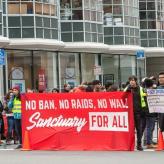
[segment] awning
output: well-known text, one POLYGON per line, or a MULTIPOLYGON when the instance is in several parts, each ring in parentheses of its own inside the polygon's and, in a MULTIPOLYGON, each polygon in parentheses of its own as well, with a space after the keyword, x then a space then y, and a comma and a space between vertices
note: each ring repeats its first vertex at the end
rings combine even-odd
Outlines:
POLYGON ((145 51, 146 57, 164 57, 164 48, 156 47, 148 47, 150 48, 145 48, 145 51))
POLYGON ((6 37, 0 36, 0 48, 3 48, 7 46, 10 42, 10 40, 6 37))
POLYGON ((10 39, 10 43, 7 47, 7 48, 14 49, 22 49, 39 50, 53 50, 51 51, 56 50, 54 51, 59 50, 65 46, 64 42, 56 40, 48 39, 26 39, 22 38, 24 39, 10 39))
POLYGON ((104 43, 99 43, 83 42, 73 42, 75 43, 70 42, 66 42, 65 44, 65 48, 64 46, 63 51, 74 52, 83 52, 98 53, 108 53, 109 51, 109 45, 103 44, 104 43))

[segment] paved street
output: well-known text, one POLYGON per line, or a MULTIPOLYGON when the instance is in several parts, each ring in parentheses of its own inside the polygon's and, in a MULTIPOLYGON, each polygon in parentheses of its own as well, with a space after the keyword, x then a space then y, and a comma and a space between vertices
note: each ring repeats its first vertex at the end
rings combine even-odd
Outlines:
POLYGON ((125 152, 117 151, 119 152, 101 151, 97 151, 93 152, 89 151, 33 151, 25 152, 18 150, 11 151, 7 150, 6 151, 2 150, 0 150, 0 159, 1 163, 8 164, 97 164, 101 163, 110 164, 139 164, 152 164, 156 163, 158 164, 163 163, 164 156, 164 152, 137 152, 139 151, 131 152, 125 152))

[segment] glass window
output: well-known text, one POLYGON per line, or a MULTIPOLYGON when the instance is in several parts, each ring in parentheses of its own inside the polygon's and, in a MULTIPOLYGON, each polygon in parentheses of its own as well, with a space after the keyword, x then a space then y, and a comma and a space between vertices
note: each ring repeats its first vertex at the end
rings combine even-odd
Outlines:
POLYGON ((52 39, 57 39, 58 41, 58 30, 52 30, 52 39))
MULTIPOLYGON (((59 58, 60 66, 59 70, 60 78, 60 87, 63 89, 64 84, 69 83, 72 87, 76 86, 80 84, 79 65, 79 61, 78 54, 72 53, 59 53, 59 58)), ((88 57, 87 60, 88 62, 88 57)))
POLYGON ((113 36, 109 37, 106 37, 105 35, 104 40, 105 45, 106 44, 113 45, 114 44, 113 40, 113 36))
MULTIPOLYGON (((34 88, 39 89, 39 73, 41 70, 44 74, 46 81, 45 87, 46 86, 45 90, 47 91, 51 91, 54 87, 58 87, 57 84, 57 73, 56 66, 57 68, 56 62, 57 64, 56 57, 56 53, 52 52, 42 51, 34 51, 33 54, 34 60, 33 58, 34 66, 33 64, 34 70, 34 76, 33 78, 34 88)), ((30 67, 30 64, 29 65, 30 67)))
POLYGON ((32 16, 25 16, 27 17, 22 17, 22 26, 34 26, 34 17, 32 16))
POLYGON ((73 36, 73 41, 77 42, 75 41, 79 42, 77 41, 81 42, 79 41, 84 41, 84 33, 83 32, 79 32, 75 33, 74 31, 73 36))
POLYGON ((148 11, 147 14, 148 19, 155 19, 156 17, 155 11, 148 11))
POLYGON ((92 33, 92 42, 97 42, 98 37, 96 33, 92 33))
POLYGON ((21 38, 21 29, 19 28, 9 28, 9 38, 21 38))
POLYGON ((119 83, 118 78, 119 70, 118 72, 119 66, 119 56, 117 55, 102 55, 102 59, 103 75, 103 83, 104 85, 109 82, 114 83, 116 85, 120 84, 119 83))
POLYGON ((36 26, 41 27, 42 27, 42 17, 38 17, 34 18, 36 19, 36 26))
POLYGON ((79 8, 77 9, 82 8, 82 0, 72 0, 72 8, 79 8))
POLYGON ((83 31, 83 22, 74 22, 73 25, 73 31, 83 31))
POLYGON ((85 35, 85 41, 87 42, 91 42, 91 33, 86 32, 85 35))
POLYGON ((146 19, 146 11, 141 11, 140 14, 140 19, 146 19))
POLYGON ((62 41, 68 42, 72 42, 72 33, 61 33, 61 37, 62 41))
POLYGON ((72 19, 75 20, 83 20, 83 17, 82 10, 72 10, 72 15, 73 13, 72 19))
POLYGON ((151 38, 157 38, 157 34, 156 31, 148 31, 148 37, 151 38))
POLYGON ((91 21, 96 21, 96 11, 91 11, 91 21))
POLYGON ((157 47, 157 39, 153 40, 149 40, 149 47, 157 47))
POLYGON ((43 28, 36 28, 36 38, 43 38, 43 28))
POLYGON ((146 10, 146 2, 139 2, 139 10, 146 10))
POLYGON ((55 28, 58 29, 58 20, 53 18, 51 18, 51 28, 55 28))
POLYGON ((22 38, 34 38, 34 28, 22 28, 22 38))
POLYGON ((141 31, 140 34, 141 39, 147 39, 147 31, 141 31))
POLYGON ((114 35, 123 35, 123 28, 121 27, 115 27, 114 30, 114 35))
POLYGON ((86 20, 90 20, 90 11, 88 10, 84 10, 84 19, 86 20))
POLYGON ((122 6, 120 6, 116 5, 118 6, 113 6, 113 14, 118 15, 120 15, 121 14, 122 16, 122 6))
POLYGON ((43 18, 43 21, 44 27, 50 27, 50 18, 43 18))
POLYGON ((82 53, 81 56, 81 63, 82 69, 81 67, 82 75, 82 82, 87 82, 85 81, 90 82, 94 80, 92 79, 95 79, 94 73, 93 69, 95 64, 95 56, 94 54, 82 53))
POLYGON ((117 45, 124 44, 124 36, 114 36, 114 43, 117 45))
POLYGON ((84 0, 84 7, 85 9, 88 8, 86 9, 90 8, 90 5, 89 0, 84 0))
POLYGON ((148 21, 148 29, 156 29, 156 21, 148 21))
POLYGON ((112 4, 112 0, 103 0, 103 4, 112 4))
POLYGON ((20 17, 19 16, 17 17, 8 17, 8 26, 11 27, 20 27, 20 17))
POLYGON ((8 66, 7 70, 8 68, 9 85, 10 85, 9 88, 12 88, 12 84, 13 86, 16 81, 19 81, 22 85, 22 87, 24 83, 25 87, 22 88, 23 92, 25 92, 26 88, 30 88, 33 89, 32 87, 32 83, 33 83, 31 74, 32 70, 31 71, 32 58, 31 51, 26 51, 10 50, 6 50, 7 56, 8 66), (16 68, 18 68, 22 73, 23 71, 23 75, 22 77, 14 75, 13 73, 15 69, 16 68))
POLYGON ((147 2, 147 10, 155 10, 155 2, 147 2))
POLYGON ((67 31, 72 31, 72 23, 68 22, 69 23, 65 22, 62 22, 61 25, 61 30, 62 32, 67 31))
POLYGON ((104 35, 113 35, 113 27, 105 27, 104 30, 104 35))
POLYGON ((113 0, 113 4, 122 4, 122 0, 113 0))
POLYGON ((85 23, 85 31, 90 32, 91 31, 90 27, 90 23, 85 23))
POLYGON ((147 21, 140 21, 140 28, 143 29, 147 29, 147 21))
POLYGON ((97 28, 96 24, 91 23, 91 28, 92 32, 97 32, 97 29, 96 26, 97 28))
POLYGON ((44 29, 44 38, 48 39, 52 38, 51 37, 50 29, 44 29))
POLYGON ((148 47, 148 40, 141 40, 141 46, 144 47, 148 47))
POLYGON ((128 81, 128 77, 132 75, 136 75, 136 65, 135 56, 121 55, 120 56, 120 68, 121 74, 120 72, 121 76, 121 81, 126 83, 128 81))

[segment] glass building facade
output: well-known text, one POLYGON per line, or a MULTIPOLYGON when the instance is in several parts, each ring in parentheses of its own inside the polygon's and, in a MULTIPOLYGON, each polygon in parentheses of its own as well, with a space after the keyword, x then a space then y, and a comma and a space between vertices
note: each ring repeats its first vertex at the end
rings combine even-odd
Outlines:
POLYGON ((25 0, 21 1, 17 0, 8 0, 6 4, 6 0, 3 0, 3 5, 4 11, 3 9, 4 22, 4 26, 5 36, 7 36, 6 32, 7 33, 9 38, 33 38, 54 39, 59 39, 58 16, 59 5, 58 5, 56 0, 32 0, 34 1, 29 0, 25 0))
POLYGON ((61 24, 61 39, 65 42, 90 42, 103 43, 103 15, 102 0, 63 0, 59 1, 61 2, 60 6, 61 6, 60 12, 61 24))
POLYGON ((105 44, 114 45, 140 45, 139 30, 139 11, 138 0, 103 0, 104 16, 104 42, 105 44))
POLYGON ((140 15, 140 19, 141 41, 141 45, 144 47, 164 47, 164 1, 162 0, 140 0, 139 3, 140 15))
POLYGON ((6 56, 6 63, 0 71, 0 75, 4 78, 3 82, 0 81, 1 88, 4 88, 4 92, 0 90, 0 95, 6 93, 8 89, 16 84, 21 84, 23 93, 28 88, 40 90, 40 75, 44 76, 45 82, 44 80, 45 86, 44 91, 51 91, 55 86, 62 90, 65 83, 69 83, 73 86, 77 86, 83 82, 90 82, 95 79, 98 79, 102 81, 103 85, 110 81, 121 88, 122 84, 125 83, 130 75, 137 75, 140 79, 145 76, 144 66, 144 60, 136 61, 136 51, 143 49, 140 45, 139 24, 139 0, 1 0, 0 13, 0 35, 9 39, 8 45, 0 47, 5 48, 6 56), (97 66, 102 68, 101 74, 94 73, 97 66))

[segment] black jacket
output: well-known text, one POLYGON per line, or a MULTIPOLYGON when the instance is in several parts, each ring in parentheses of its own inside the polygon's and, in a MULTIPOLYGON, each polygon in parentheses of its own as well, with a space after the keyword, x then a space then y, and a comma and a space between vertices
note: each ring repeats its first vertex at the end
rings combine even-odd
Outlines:
MULTIPOLYGON (((159 113, 159 127, 162 132, 164 132, 164 113, 159 113)), ((164 86, 158 86, 157 89, 164 89, 164 86)))

